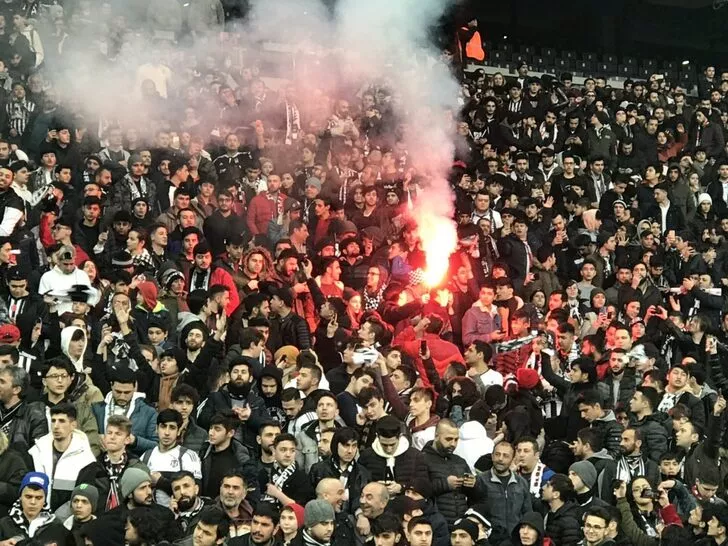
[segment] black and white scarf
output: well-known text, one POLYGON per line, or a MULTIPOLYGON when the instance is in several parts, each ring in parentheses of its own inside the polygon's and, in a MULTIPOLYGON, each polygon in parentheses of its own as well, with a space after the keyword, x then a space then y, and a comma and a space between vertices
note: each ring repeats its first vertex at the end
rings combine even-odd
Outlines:
POLYGON ((303 541, 305 546, 329 546, 330 544, 329 542, 323 543, 325 542, 320 542, 315 539, 309 534, 307 529, 303 529, 302 534, 303 541))
POLYGON ((300 113, 296 105, 287 101, 285 102, 286 111, 286 131, 285 144, 290 145, 297 139, 301 129, 300 113))
POLYGON ((365 288, 362 294, 362 297, 365 311, 375 311, 379 306, 383 300, 383 293, 387 285, 382 285, 378 291, 372 296, 368 295, 365 288))
POLYGON ((210 270, 202 271, 196 268, 193 271, 191 275, 190 290, 196 290, 200 289, 203 290, 207 290, 209 282, 210 270))
MULTIPOLYGON (((296 463, 294 462, 286 468, 282 468, 276 461, 273 466, 273 469, 271 477, 271 483, 282 490, 284 485, 297 469, 296 463)), ((269 502, 276 503, 277 500, 266 494, 261 496, 261 502, 269 502)))
POLYGON ((106 502, 106 510, 110 510, 119 506, 121 501, 119 485, 119 479, 126 468, 128 460, 127 452, 124 452, 119 463, 113 463, 108 456, 108 454, 104 454, 103 463, 104 468, 109 478, 110 487, 108 496, 106 502))
MULTIPOLYGON (((33 538, 33 536, 30 531, 30 523, 23 513, 21 506, 20 499, 17 499, 13 504, 8 514, 10 518, 28 537, 33 538)), ((35 528, 33 534, 44 525, 51 522, 55 517, 51 512, 44 508, 38 515, 36 519, 40 518, 44 520, 41 525, 35 528)))
POLYGON ((11 434, 11 429, 14 418, 16 414, 22 405, 23 405, 22 401, 17 403, 13 408, 6 409, 0 405, 0 428, 12 441, 11 434))
POLYGON ((131 175, 126 175, 126 180, 130 189, 132 203, 135 199, 144 198, 148 197, 147 185, 146 181, 144 177, 140 177, 138 185, 137 184, 131 175))
POLYGON ((617 461, 616 475, 617 479, 621 480, 627 483, 631 482, 634 476, 645 476, 645 466, 644 461, 641 455, 636 456, 622 456, 617 461))

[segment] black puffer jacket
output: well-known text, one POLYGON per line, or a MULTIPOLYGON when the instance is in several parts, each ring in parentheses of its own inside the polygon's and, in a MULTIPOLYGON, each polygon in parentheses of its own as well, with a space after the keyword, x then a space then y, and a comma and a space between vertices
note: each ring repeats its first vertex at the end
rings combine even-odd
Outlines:
POLYGON ((468 489, 459 489, 453 490, 448 483, 447 476, 454 476, 461 477, 465 474, 470 474, 470 469, 468 463, 458 455, 452 454, 443 454, 434 447, 434 443, 430 441, 424 447, 422 452, 427 468, 435 502, 438 510, 445 518, 449 525, 453 525, 455 521, 463 516, 468 507, 468 489))
POLYGON ((555 512, 548 512, 545 517, 546 531, 546 536, 550 537, 554 543, 560 546, 575 546, 581 539, 581 527, 579 518, 578 507, 573 501, 569 501, 555 512))
POLYGON ((22 456, 14 451, 6 449, 0 456, 0 518, 7 516, 10 508, 18 497, 18 492, 22 479, 31 467, 27 465, 22 456))
POLYGON ((29 402, 23 401, 12 417, 12 421, 9 426, 9 431, 7 434, 11 448, 23 453, 27 454, 28 449, 34 445, 36 440, 48 433, 48 425, 45 410, 45 405, 41 402, 29 402))
POLYGON ((590 424, 590 428, 594 429, 599 433, 602 440, 602 445, 609 455, 615 458, 621 455, 621 436, 623 429, 622 425, 617 421, 612 410, 606 410, 605 415, 601 418, 597 419, 590 424))
MULTIPOLYGON (((403 486, 411 482, 415 479, 428 479, 428 473, 422 453, 414 448, 410 447, 409 440, 402 436, 395 454, 393 470, 395 481, 403 486)), ((371 447, 362 451, 359 462, 370 471, 372 481, 383 481, 392 478, 387 475, 387 459, 377 439, 375 439, 371 447)))
POLYGON ((668 450, 668 442, 669 438, 668 427, 671 428, 671 419, 665 413, 648 415, 641 420, 634 420, 629 424, 634 428, 639 430, 643 443, 642 452, 655 462, 659 462, 660 456, 668 450))

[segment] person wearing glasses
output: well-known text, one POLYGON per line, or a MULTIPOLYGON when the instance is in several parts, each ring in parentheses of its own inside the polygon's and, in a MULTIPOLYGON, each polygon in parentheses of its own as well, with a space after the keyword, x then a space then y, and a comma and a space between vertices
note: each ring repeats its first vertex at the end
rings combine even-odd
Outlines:
POLYGON ((64 403, 72 403, 76 410, 76 428, 85 433, 95 458, 101 453, 101 443, 99 435, 97 422, 91 409, 91 404, 103 401, 103 396, 100 390, 93 384, 85 373, 76 371, 70 360, 65 357, 59 357, 49 361, 43 380, 45 389, 42 399, 46 407, 46 414, 50 417, 50 410, 57 405, 64 403))

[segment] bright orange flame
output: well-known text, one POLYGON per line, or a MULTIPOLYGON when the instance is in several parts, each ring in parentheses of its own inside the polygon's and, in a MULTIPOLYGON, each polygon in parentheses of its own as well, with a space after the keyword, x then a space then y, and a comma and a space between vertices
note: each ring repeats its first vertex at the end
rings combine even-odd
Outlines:
POLYGON ((424 283, 431 288, 439 286, 445 278, 449 268, 449 257, 455 251, 457 244, 457 234, 454 222, 450 218, 424 213, 418 217, 418 231, 421 241, 421 245, 427 259, 427 267, 424 273, 424 283))

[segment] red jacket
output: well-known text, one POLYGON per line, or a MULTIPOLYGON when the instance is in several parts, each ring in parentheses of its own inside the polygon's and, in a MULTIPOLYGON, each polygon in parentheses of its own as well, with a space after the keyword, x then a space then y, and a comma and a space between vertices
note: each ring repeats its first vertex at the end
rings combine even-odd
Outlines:
POLYGON ((429 349, 438 374, 442 377, 450 364, 456 362, 464 364, 464 359, 456 345, 440 338, 437 334, 426 333, 423 338, 416 338, 416 334, 413 326, 408 326, 397 335, 391 345, 401 347, 403 353, 409 356, 415 361, 418 372, 424 383, 426 382, 426 375, 425 370, 419 355, 421 340, 426 340, 429 349))
MULTIPOLYGON (((208 285, 208 287, 218 284, 224 286, 228 289, 230 298, 228 306, 226 308, 226 314, 229 318, 240 304, 239 293, 232 277, 228 271, 221 267, 214 267, 213 265, 208 285)), ((195 268, 190 268, 186 281, 187 287, 191 286, 192 273, 195 268)))
POLYGON ((283 193, 279 193, 276 200, 270 200, 265 192, 257 195, 250 201, 247 212, 247 225, 252 235, 267 234, 269 222, 277 217, 278 213, 278 207, 282 211, 284 201, 286 197, 283 193))

